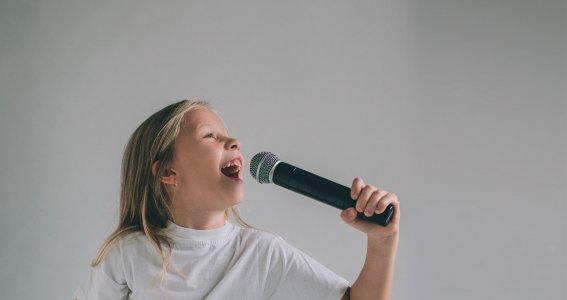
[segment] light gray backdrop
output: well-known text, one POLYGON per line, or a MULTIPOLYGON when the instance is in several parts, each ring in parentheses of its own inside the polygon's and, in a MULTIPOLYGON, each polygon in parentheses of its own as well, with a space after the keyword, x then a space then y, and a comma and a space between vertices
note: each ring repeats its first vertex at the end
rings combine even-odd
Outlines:
MULTIPOLYGON (((185 98, 198 97, 211 101, 227 122, 230 132, 241 139, 243 152, 248 161, 258 151, 269 150, 292 163, 349 186, 355 176, 398 195, 402 204, 401 238, 392 299, 566 299, 567 235, 566 212, 566 1, 471 0, 383 1, 51 1, 5 0, 0 2, 0 295, 1 299, 67 299, 87 275, 89 264, 104 238, 115 228, 118 215, 119 169, 123 147, 136 126, 158 109, 185 98)), ((248 174, 245 181, 246 200, 239 208, 244 218, 255 226, 274 231, 348 280, 355 281, 365 256, 365 237, 342 223, 337 210, 274 186, 256 184, 248 174)))

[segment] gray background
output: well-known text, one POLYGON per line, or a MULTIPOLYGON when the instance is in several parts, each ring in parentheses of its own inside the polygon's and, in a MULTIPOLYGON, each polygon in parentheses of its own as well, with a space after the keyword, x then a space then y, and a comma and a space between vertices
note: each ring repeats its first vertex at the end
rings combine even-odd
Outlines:
MULTIPOLYGON (((566 210, 566 1, 469 0, 385 1, 15 1, 0 1, 0 271, 0 298, 5 299, 68 299, 87 274, 90 262, 104 238, 115 228, 118 215, 119 169, 123 147, 136 126, 156 110, 183 98, 200 97, 212 102, 227 123, 232 135, 241 138, 243 155, 249 160, 257 151, 270 150, 284 160, 349 186, 354 176, 362 176, 366 182, 398 194, 402 205, 401 237, 392 299, 566 299, 567 237, 566 210)), ((338 211, 275 186, 256 184, 248 174, 245 181, 246 200, 239 208, 245 220, 260 228, 274 231, 348 280, 355 281, 365 256, 365 236, 341 222, 338 211)))

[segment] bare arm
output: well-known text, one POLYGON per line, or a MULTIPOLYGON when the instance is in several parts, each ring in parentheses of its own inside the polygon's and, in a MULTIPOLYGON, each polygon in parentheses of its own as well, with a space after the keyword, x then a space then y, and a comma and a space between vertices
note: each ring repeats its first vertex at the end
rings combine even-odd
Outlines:
POLYGON ((356 210, 352 209, 347 209, 341 213, 341 218, 350 225, 367 234, 367 247, 366 258, 362 269, 358 277, 350 288, 346 292, 342 299, 362 300, 367 299, 375 299, 384 300, 389 299, 392 287, 397 249, 399 241, 399 229, 400 209, 398 200, 395 194, 377 188, 371 185, 365 185, 361 178, 355 178, 352 185, 351 194, 352 198, 357 200, 356 210), (394 205, 395 212, 389 225, 385 227, 356 219, 356 211, 362 212, 367 215, 383 212, 389 204, 394 205))
POLYGON ((396 253, 398 241, 398 237, 396 236, 386 241, 373 241, 369 239, 369 244, 364 265, 358 277, 351 288, 350 295, 350 299, 389 299, 393 281, 394 267, 396 253))

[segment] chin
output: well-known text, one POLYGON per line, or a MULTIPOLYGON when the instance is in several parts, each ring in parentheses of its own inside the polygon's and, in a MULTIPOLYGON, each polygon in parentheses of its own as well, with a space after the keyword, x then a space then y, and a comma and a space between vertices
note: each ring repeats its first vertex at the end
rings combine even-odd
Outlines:
POLYGON ((244 193, 242 192, 237 192, 235 193, 230 195, 226 197, 229 207, 242 203, 244 199, 244 193))

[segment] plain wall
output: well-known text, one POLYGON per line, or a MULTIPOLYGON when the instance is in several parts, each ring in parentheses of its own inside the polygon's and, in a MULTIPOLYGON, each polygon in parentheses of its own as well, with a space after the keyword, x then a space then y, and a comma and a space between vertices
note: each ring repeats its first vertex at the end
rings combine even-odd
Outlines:
MULTIPOLYGON (((355 176, 398 195, 402 206, 401 234, 392 299, 566 299, 567 240, 566 1, 459 0, 393 1, 50 1, 3 0, 0 5, 0 299, 70 299, 75 288, 86 278, 89 264, 105 237, 115 228, 118 216, 119 171, 123 148, 134 129, 153 112, 180 99, 199 97, 211 102, 221 114, 233 136, 239 137, 247 161, 258 151, 272 151, 283 160, 348 186, 355 176)), ((238 206, 243 218, 255 226, 275 232, 353 283, 365 259, 365 236, 341 222, 337 210, 273 185, 259 185, 246 173, 244 203, 238 206)))

